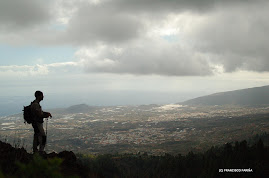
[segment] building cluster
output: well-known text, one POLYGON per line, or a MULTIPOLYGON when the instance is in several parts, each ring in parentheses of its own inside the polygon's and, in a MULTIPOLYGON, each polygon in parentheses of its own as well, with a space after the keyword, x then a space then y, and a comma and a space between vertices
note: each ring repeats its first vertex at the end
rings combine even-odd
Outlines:
MULTIPOLYGON (((120 151, 129 152, 144 150, 151 148, 151 152, 158 154, 161 152, 185 152, 191 149, 196 150, 201 150, 206 149, 212 145, 222 144, 231 141, 244 139, 260 132, 269 132, 269 119, 260 115, 268 113, 268 109, 264 108, 220 107, 184 107, 175 105, 163 106, 157 106, 153 105, 152 107, 133 106, 103 107, 87 113, 67 113, 61 114, 56 112, 52 113, 54 117, 46 123, 45 121, 44 128, 47 124, 48 136, 48 147, 49 151, 71 150, 77 152, 109 153, 113 147, 120 151)), ((10 143, 19 141, 30 150, 32 145, 33 131, 31 125, 25 125, 21 113, 20 115, 10 116, 0 118, 0 140, 8 140, 10 143)))

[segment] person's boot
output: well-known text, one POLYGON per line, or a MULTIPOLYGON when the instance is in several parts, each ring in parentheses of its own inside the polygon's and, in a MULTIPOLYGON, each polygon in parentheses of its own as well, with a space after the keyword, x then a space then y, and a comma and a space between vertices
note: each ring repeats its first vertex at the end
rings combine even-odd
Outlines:
POLYGON ((41 155, 45 155, 47 153, 44 151, 45 145, 44 146, 43 144, 39 146, 39 154, 41 155))

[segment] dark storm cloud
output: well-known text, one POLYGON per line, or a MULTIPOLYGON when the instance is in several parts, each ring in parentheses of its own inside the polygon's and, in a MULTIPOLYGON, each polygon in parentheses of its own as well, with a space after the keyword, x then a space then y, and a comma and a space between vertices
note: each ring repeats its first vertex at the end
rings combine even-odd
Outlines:
POLYGON ((268 10, 269 2, 259 3, 254 2, 252 3, 222 7, 208 15, 207 21, 203 24, 199 26, 193 37, 197 41, 196 46, 203 51, 214 55, 212 61, 223 65, 225 71, 230 72, 238 70, 265 71, 269 71, 269 52, 268 48, 269 44, 269 37, 267 33, 269 31, 268 10))
MULTIPOLYGON (((249 0, 222 0, 224 1, 218 0, 114 0, 112 1, 107 1, 114 5, 113 6, 119 10, 138 13, 138 12, 153 13, 179 13, 183 11, 191 11, 203 13, 208 11, 217 6, 221 5, 232 4, 243 3, 252 2, 249 0)), ((260 1, 264 1, 262 0, 257 0, 260 1)))
POLYGON ((93 57, 85 54, 78 55, 79 60, 84 61, 85 68, 91 72, 142 74, 172 75, 176 76, 207 75, 214 73, 214 65, 223 66, 225 72, 232 72, 238 70, 269 71, 269 38, 267 34, 269 30, 268 12, 269 3, 264 0, 251 1, 247 0, 132 0, 105 0, 95 4, 82 0, 78 1, 74 0, 67 1, 59 0, 55 3, 39 0, 20 0, 6 1, 0 0, 0 33, 0 39, 8 43, 13 39, 20 44, 65 45, 73 45, 79 48, 82 46, 95 52, 96 46, 101 44, 107 46, 93 57), (155 29, 160 30, 166 30, 164 26, 165 22, 174 23, 173 28, 179 29, 180 33, 169 36, 169 38, 179 38, 174 43, 164 38, 161 33, 152 35, 155 29), (59 24, 47 25, 51 20, 56 24, 60 18, 66 19, 66 24, 59 24), (176 22, 168 18, 171 14, 177 17, 183 14, 182 19, 176 22), (110 52, 113 47, 123 48, 121 52, 117 53, 110 52), (68 8, 63 4, 68 3, 68 8), (59 25, 61 29, 55 29, 59 25))
POLYGON ((88 4, 82 4, 79 8, 76 14, 71 18, 69 28, 67 29, 68 39, 73 43, 82 44, 93 43, 96 41, 114 42, 125 41, 137 37, 139 33, 141 27, 141 22, 133 14, 123 13, 105 4, 104 5, 96 6, 88 4))
MULTIPOLYGON (((238 70, 269 71, 268 60, 268 38, 266 33, 268 30, 267 12, 268 2, 261 0, 253 2, 240 0, 232 1, 223 1, 209 0, 205 1, 191 0, 166 1, 156 0, 143 0, 133 1, 115 0, 113 1, 105 1, 97 5, 88 4, 80 6, 75 16, 71 19, 68 34, 72 34, 72 40, 78 44, 90 44, 99 41, 109 44, 122 44, 124 50, 122 54, 117 56, 113 56, 105 50, 100 53, 97 58, 85 57, 85 65, 88 71, 116 73, 147 74, 172 75, 178 76, 207 75, 211 75, 216 68, 210 67, 213 65, 223 66, 226 72, 231 72, 238 70), (147 39, 145 35, 151 27, 146 25, 151 23, 156 25, 165 19, 169 13, 179 14, 183 12, 197 15, 189 18, 195 18, 200 16, 206 20, 196 23, 196 19, 191 20, 191 25, 189 31, 184 31, 182 35, 187 35, 195 48, 189 51, 183 48, 175 48, 174 45, 166 44, 162 44, 158 41, 147 39), (133 38, 135 42, 129 43, 133 38), (198 53, 205 54, 199 56, 198 53)), ((179 21, 178 28, 182 25, 179 21)))
POLYGON ((50 20, 52 16, 51 17, 50 10, 50 0, 48 1, 36 0, 0 0, 0 30, 15 30, 15 31, 41 24, 50 20))
MULTIPOLYGON (((184 12, 206 13, 210 11, 220 4, 220 2, 215 0, 207 0, 203 1, 199 0, 106 0, 96 4, 88 3, 86 0, 79 3, 73 2, 77 10, 71 18, 67 31, 66 38, 73 43, 80 44, 91 44, 96 41, 113 42, 123 42, 137 38, 142 34, 146 32, 147 30, 145 23, 152 22, 157 22, 166 18, 168 14, 172 13, 176 14, 184 12)), ((235 0, 233 1, 229 0, 222 3, 225 4, 240 2, 247 2, 242 0, 235 0)))

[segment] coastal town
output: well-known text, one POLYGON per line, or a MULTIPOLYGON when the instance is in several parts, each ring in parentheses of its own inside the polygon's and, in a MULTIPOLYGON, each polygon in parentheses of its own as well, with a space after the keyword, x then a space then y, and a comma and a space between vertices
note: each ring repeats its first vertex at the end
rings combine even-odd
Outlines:
MULTIPOLYGON (((92 107, 85 105, 79 105, 72 109, 52 110, 53 118, 44 121, 44 127, 47 131, 48 140, 46 150, 48 152, 58 152, 64 150, 70 150, 79 153, 89 153, 93 154, 104 153, 136 153, 141 152, 156 155, 160 155, 165 153, 176 154, 185 154, 190 151, 201 152, 209 148, 213 145, 221 145, 228 142, 240 141, 269 131, 269 107, 261 107, 251 108, 236 106, 191 106, 175 104, 168 105, 153 105, 131 106, 92 107)), ((24 147, 27 151, 31 152, 33 133, 32 125, 24 124, 22 113, 17 115, 0 117, 0 140, 8 142, 18 147, 24 147)))

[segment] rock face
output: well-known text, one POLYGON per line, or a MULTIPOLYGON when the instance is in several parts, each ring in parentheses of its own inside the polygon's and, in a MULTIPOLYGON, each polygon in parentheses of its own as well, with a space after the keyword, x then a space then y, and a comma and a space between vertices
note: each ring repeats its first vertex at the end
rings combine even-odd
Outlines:
POLYGON ((75 155, 72 151, 62 151, 64 152, 60 152, 58 155, 58 157, 62 158, 63 159, 65 160, 63 161, 70 162, 76 162, 77 159, 75 155))
POLYGON ((0 141, 0 168, 2 169, 3 173, 7 173, 16 171, 16 169, 15 162, 17 161, 23 163, 27 163, 32 159, 32 155, 28 154, 24 148, 13 148, 10 144, 6 143, 0 141))
MULTIPOLYGON (((33 160, 33 154, 28 154, 24 148, 15 148, 10 145, 10 144, 0 141, 0 172, 1 170, 4 175, 14 175, 14 173, 16 177, 16 171, 17 173, 18 169, 17 163, 19 162, 24 164, 28 164, 29 162, 33 160)), ((87 174, 87 169, 77 162, 77 159, 75 154, 71 151, 62 151, 64 152, 57 153, 53 152, 53 153, 46 154, 46 153, 39 155, 44 158, 42 159, 61 158, 63 161, 60 167, 61 169, 61 173, 64 175, 77 175, 81 177, 85 177, 85 174, 87 174)))

